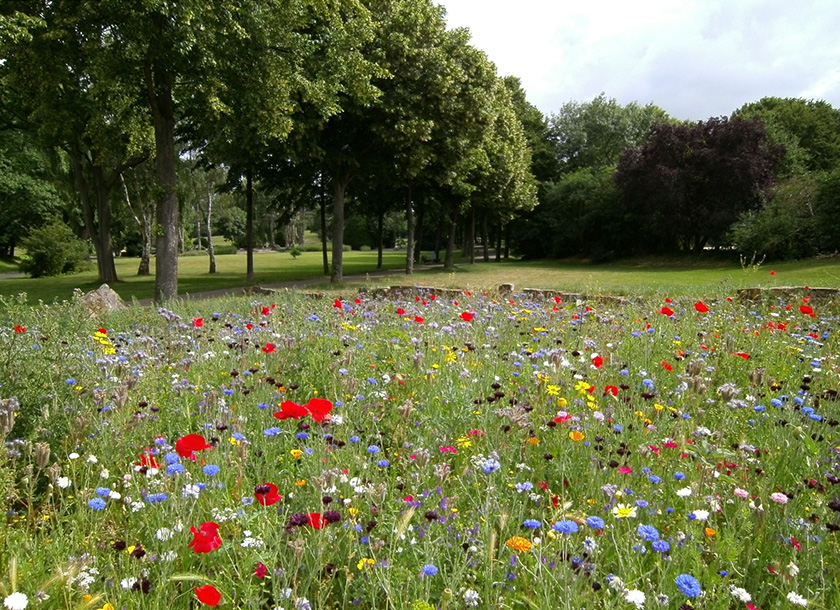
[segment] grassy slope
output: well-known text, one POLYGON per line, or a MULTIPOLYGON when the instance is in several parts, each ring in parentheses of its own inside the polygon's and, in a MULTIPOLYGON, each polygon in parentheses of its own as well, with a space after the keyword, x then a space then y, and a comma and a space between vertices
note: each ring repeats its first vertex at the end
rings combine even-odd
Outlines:
MULTIPOLYGON (((459 264, 454 272, 437 268, 407 277, 398 274, 382 278, 371 278, 366 284, 392 284, 463 288, 470 290, 490 289, 509 282, 519 289, 528 287, 579 292, 636 295, 695 295, 699 297, 733 293, 737 288, 780 286, 840 287, 840 259, 793 261, 744 270, 737 261, 683 259, 678 261, 646 258, 599 265, 567 261, 515 261, 473 265, 459 264)), ((217 256, 218 272, 212 276, 207 273, 208 261, 203 255, 180 258, 179 289, 182 294, 244 286, 245 255, 217 256)), ((256 284, 264 286, 308 278, 324 278, 319 288, 330 286, 323 274, 321 253, 308 251, 295 260, 287 253, 255 253, 256 284)), ((30 302, 69 298, 75 286, 85 291, 99 287, 94 270, 87 273, 64 277, 36 279, 20 278, 0 280, 0 296, 27 292, 30 302)), ((124 299, 152 297, 155 276, 140 278, 135 276, 138 259, 117 259, 117 269, 122 281, 114 287, 124 299)), ((345 256, 345 276, 375 271, 376 252, 347 252, 345 256)), ((400 252, 385 252, 384 268, 401 269, 404 263, 404 254, 400 252)))

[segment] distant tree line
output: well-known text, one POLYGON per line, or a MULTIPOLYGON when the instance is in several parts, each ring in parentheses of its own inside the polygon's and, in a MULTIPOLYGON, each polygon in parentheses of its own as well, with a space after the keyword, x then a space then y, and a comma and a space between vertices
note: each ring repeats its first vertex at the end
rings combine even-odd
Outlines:
MULTIPOLYGON (((840 249, 840 230, 831 225, 840 201, 840 113, 824 102, 769 97, 721 117, 697 123, 678 122, 654 105, 620 104, 602 94, 589 102, 570 102, 547 118, 529 102, 517 77, 500 78, 484 53, 471 46, 466 29, 446 30, 444 10, 431 1, 347 0, 313 3, 302 0, 147 0, 135 3, 68 2, 9 0, 0 7, 0 253, 10 257, 33 231, 50 227, 43 235, 64 235, 61 224, 92 245, 101 282, 118 282, 113 257, 120 252, 139 256, 138 274, 149 273, 155 255, 157 301, 177 295, 178 255, 191 248, 207 251, 210 273, 215 271, 214 235, 222 235, 247 252, 246 282, 254 282, 253 249, 297 245, 306 229, 319 233, 325 274, 340 282, 345 245, 382 249, 404 246, 408 274, 425 250, 452 267, 457 247, 469 261, 518 254, 530 257, 584 256, 597 259, 655 252, 667 253, 731 247, 774 257, 806 256, 840 249)), ((73 268, 58 259, 51 268, 73 268)))

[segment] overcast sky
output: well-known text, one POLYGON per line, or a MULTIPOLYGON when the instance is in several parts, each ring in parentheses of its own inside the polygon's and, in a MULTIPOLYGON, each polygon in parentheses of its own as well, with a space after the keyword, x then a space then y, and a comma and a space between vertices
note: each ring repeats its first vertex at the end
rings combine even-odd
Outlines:
POLYGON ((677 119, 699 120, 730 114, 743 105, 767 96, 821 99, 840 109, 840 0, 642 0, 618 2, 610 0, 436 0, 446 8, 449 27, 468 27, 473 45, 485 51, 501 76, 519 76, 529 100, 546 115, 558 111, 566 101, 587 102, 603 92, 623 105, 635 101, 643 105, 652 102, 677 119))

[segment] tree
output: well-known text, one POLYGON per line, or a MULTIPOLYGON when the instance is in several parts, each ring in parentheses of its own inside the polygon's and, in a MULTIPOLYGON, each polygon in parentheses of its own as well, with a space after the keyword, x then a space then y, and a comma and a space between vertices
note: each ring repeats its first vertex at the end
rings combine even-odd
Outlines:
POLYGON ((123 171, 140 163, 148 156, 150 145, 147 123, 148 116, 136 102, 141 88, 108 68, 112 62, 111 32, 98 11, 87 3, 37 1, 27 2, 9 0, 5 9, 16 12, 13 20, 27 30, 16 29, 17 34, 0 38, 0 54, 4 59, 0 71, 4 89, 4 110, 13 116, 21 127, 37 133, 49 146, 60 148, 66 152, 81 205, 87 235, 94 243, 100 282, 113 282, 117 280, 111 241, 111 194, 123 171))
POLYGON ((652 104, 641 106, 634 101, 623 107, 613 98, 609 99, 602 93, 590 102, 569 102, 563 105, 558 113, 552 114, 549 119, 549 131, 555 143, 557 158, 561 165, 561 172, 572 172, 586 168, 595 170, 616 165, 621 154, 626 150, 642 145, 653 125, 668 120, 667 112, 652 104))
POLYGON ((840 111, 824 101, 807 100, 796 98, 765 97, 757 102, 744 105, 733 114, 733 118, 756 118, 762 120, 772 139, 786 147, 787 153, 780 169, 784 175, 793 175, 807 172, 832 171, 840 166, 840 111))
POLYGON ((616 174, 623 207, 630 223, 627 228, 632 248, 640 251, 663 250, 702 250, 707 244, 722 245, 725 233, 742 213, 759 207, 766 189, 773 184, 776 170, 784 152, 781 146, 771 142, 761 122, 757 120, 729 119, 722 117, 691 125, 657 124, 643 146, 626 151, 620 159, 616 174))
POLYGON ((555 145, 548 121, 538 108, 526 100, 526 93, 522 88, 519 78, 512 76, 505 76, 503 81, 510 94, 515 113, 521 124, 531 152, 531 172, 539 184, 547 183, 556 180, 560 172, 560 165, 556 153, 555 145))

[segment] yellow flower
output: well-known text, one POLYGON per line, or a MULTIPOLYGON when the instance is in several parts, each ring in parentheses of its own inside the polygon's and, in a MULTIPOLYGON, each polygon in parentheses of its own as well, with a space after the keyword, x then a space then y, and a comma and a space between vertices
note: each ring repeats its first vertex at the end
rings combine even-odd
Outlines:
POLYGON ((375 564, 374 560, 370 558, 363 558, 358 561, 357 568, 360 571, 366 568, 372 568, 375 564))
POLYGON ((581 441, 585 439, 585 434, 582 432, 577 430, 573 430, 569 432, 569 437, 571 440, 576 442, 581 441))
POLYGON ((460 436, 456 441, 457 448, 463 449, 470 448, 473 444, 472 440, 466 436, 460 436))
POLYGON ((354 517, 358 515, 359 513, 359 509, 355 507, 350 507, 348 511, 350 515, 354 517))
POLYGON ((301 487, 306 485, 306 481, 302 479, 295 481, 295 486, 301 487))
POLYGON ((575 386, 575 390, 582 394, 587 394, 592 386, 584 381, 579 381, 575 386))
POLYGON ((561 390, 560 386, 554 385, 553 384, 547 386, 547 394, 550 396, 559 396, 561 390))
POLYGON ((299 449, 292 449, 290 452, 291 456, 295 459, 299 459, 303 454, 303 451, 299 449))
POLYGON ((527 442, 533 446, 534 446, 538 445, 540 441, 539 440, 537 437, 529 437, 527 442))
POLYGON ((506 546, 518 552, 522 553, 526 553, 530 551, 532 547, 532 543, 528 540, 522 537, 518 536, 513 536, 506 541, 506 546))
POLYGON ((710 538, 714 537, 716 534, 716 530, 710 527, 705 527, 704 530, 705 535, 710 538))
POLYGON ((556 402, 559 407, 561 408, 565 408, 568 404, 567 398, 559 397, 556 402))

